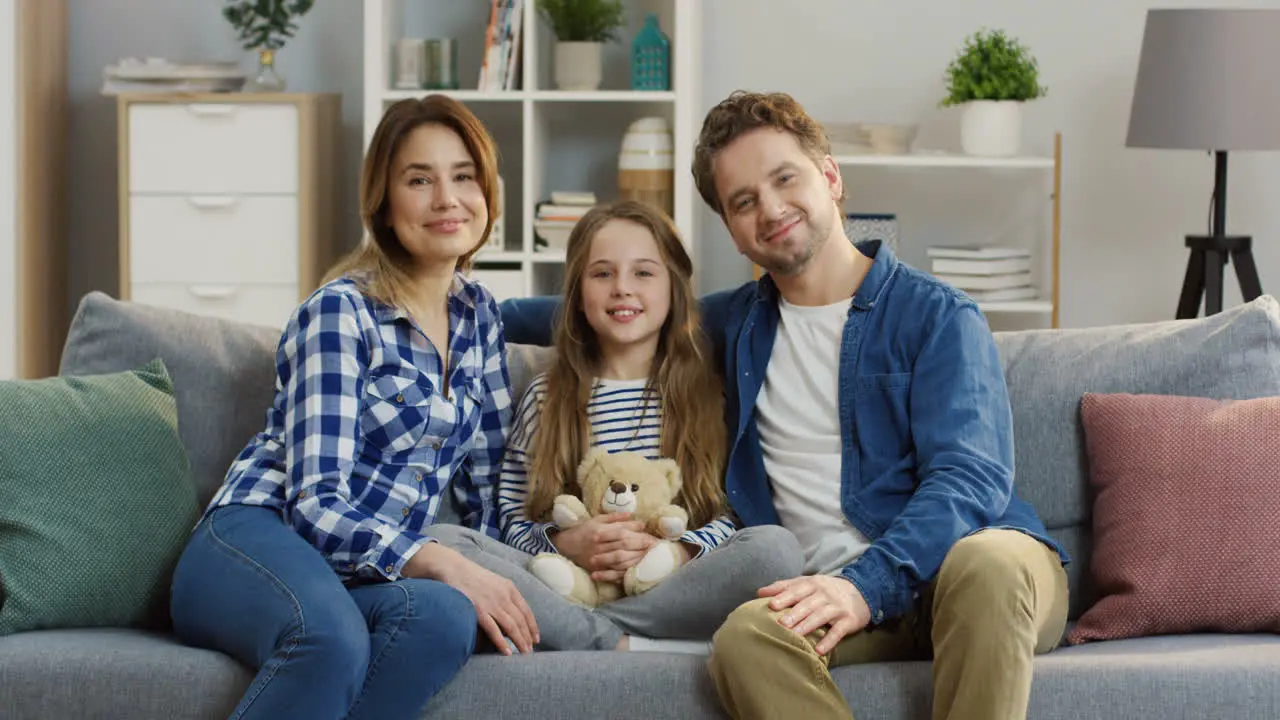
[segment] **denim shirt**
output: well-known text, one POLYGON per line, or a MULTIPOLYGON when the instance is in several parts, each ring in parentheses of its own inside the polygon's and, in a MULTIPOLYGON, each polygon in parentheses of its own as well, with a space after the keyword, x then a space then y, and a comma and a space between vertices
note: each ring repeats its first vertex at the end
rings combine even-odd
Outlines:
MULTIPOLYGON (((1013 492, 1014 448, 1012 414, 1001 364, 991 332, 977 305, 961 292, 901 262, 877 240, 858 244, 858 250, 875 261, 853 297, 840 348, 839 417, 842 444, 841 509, 851 525, 872 541, 869 549, 839 573, 857 587, 870 608, 873 625, 907 613, 956 541, 981 529, 997 527, 1022 531, 1048 544, 1065 564, 1070 558, 1050 537, 1032 507, 1013 492)), ((764 463, 754 411, 779 325, 778 289, 767 274, 761 280, 702 298, 703 324, 723 364, 731 445, 725 482, 729 503, 745 526, 779 523, 764 463)), ((506 300, 500 307, 508 342, 547 344, 557 301, 544 299, 506 300)))

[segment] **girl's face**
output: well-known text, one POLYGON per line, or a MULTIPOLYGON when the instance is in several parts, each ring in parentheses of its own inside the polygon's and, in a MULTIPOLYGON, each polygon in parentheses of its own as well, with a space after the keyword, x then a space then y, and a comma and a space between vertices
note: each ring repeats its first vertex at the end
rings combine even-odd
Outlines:
POLYGON ((450 128, 437 124, 425 124, 414 129, 403 140, 390 164, 387 190, 388 214, 387 221, 406 251, 415 260, 418 271, 440 267, 454 268, 458 259, 477 247, 489 220, 485 196, 477 178, 477 168, 461 137, 450 128))
POLYGON ((671 278, 656 241, 648 229, 635 222, 613 218, 607 221, 592 238, 581 288, 583 309, 588 322, 595 332, 605 356, 648 346, 651 353, 656 353, 659 335, 670 310, 671 278))

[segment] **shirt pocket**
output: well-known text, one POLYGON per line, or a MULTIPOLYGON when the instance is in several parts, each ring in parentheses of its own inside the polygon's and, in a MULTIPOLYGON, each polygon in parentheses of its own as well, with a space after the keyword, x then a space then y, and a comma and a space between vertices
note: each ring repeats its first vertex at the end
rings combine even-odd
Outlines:
POLYGON ((913 446, 910 416, 910 396, 912 372, 862 375, 858 377, 858 389, 854 408, 859 444, 862 448, 863 470, 872 476, 877 476, 890 467, 898 464, 911 455, 913 446))
POLYGON ((361 415, 361 430, 367 445, 384 454, 396 454, 411 450, 420 444, 430 429, 434 412, 434 389, 423 380, 399 374, 372 375, 366 387, 365 406, 361 415))
POLYGON ((465 379, 460 393, 461 409, 461 422, 465 427, 466 437, 472 437, 476 431, 483 428, 483 412, 485 405, 485 390, 483 381, 477 377, 465 379))

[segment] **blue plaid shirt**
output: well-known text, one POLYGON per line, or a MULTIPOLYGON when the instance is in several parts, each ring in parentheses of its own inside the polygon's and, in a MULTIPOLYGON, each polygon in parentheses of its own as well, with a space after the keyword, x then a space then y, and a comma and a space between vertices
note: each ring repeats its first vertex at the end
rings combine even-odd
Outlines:
POLYGON ((299 306, 287 325, 278 349, 276 394, 265 425, 236 459, 208 510, 233 503, 275 507, 298 532, 322 552, 340 577, 396 580, 407 560, 432 538, 427 534, 449 489, 464 508, 463 523, 499 538, 496 489, 512 412, 502 328, 495 301, 481 286, 457 275, 448 300, 450 323, 448 378, 445 382, 439 355, 406 313, 367 297, 350 278, 339 278, 320 288, 299 306))

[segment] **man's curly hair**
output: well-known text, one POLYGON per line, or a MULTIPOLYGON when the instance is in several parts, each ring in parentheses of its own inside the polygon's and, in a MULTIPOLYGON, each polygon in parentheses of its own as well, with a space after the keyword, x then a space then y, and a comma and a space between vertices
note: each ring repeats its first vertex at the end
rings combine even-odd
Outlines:
POLYGON ((791 134, 814 163, 820 167, 822 158, 830 153, 830 145, 825 131, 819 122, 812 118, 792 96, 780 92, 766 93, 737 90, 710 110, 704 120, 694 152, 692 168, 695 184, 705 203, 723 218, 724 210, 721 205, 714 178, 714 161, 722 150, 740 136, 752 130, 763 127, 772 128, 791 134))

